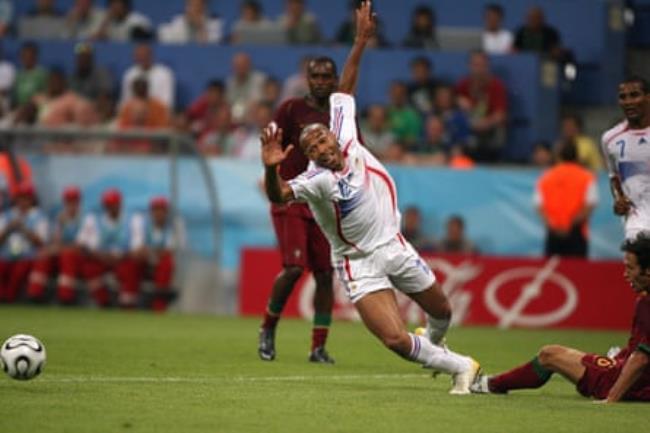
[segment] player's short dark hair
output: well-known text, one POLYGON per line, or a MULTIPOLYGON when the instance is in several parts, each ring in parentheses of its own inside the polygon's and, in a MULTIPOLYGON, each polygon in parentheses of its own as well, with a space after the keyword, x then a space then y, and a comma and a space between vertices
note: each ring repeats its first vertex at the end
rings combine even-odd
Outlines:
POLYGON ((641 232, 633 239, 627 239, 621 246, 622 251, 634 254, 641 269, 645 271, 650 267, 650 233, 646 232, 641 232))
POLYGON ((642 90, 644 94, 646 94, 650 93, 650 84, 647 79, 639 75, 631 75, 627 77, 621 82, 621 84, 628 83, 639 83, 642 90))
POLYGON ((500 16, 500 17, 504 17, 505 13, 504 9, 500 4, 494 3, 489 3, 485 6, 484 10, 487 12, 493 12, 500 16))
POLYGON ((577 151, 576 142, 572 139, 567 139, 562 142, 558 150, 558 155, 561 161, 568 162, 576 162, 578 158, 577 151))
POLYGON ((413 67, 420 64, 425 66, 429 69, 431 70, 433 65, 431 61, 428 57, 424 56, 415 56, 410 62, 410 67, 413 67))
POLYGON ((331 57, 327 56, 318 56, 310 59, 308 66, 308 71, 311 67, 311 65, 322 64, 329 64, 331 67, 335 75, 338 75, 337 67, 335 62, 331 57))

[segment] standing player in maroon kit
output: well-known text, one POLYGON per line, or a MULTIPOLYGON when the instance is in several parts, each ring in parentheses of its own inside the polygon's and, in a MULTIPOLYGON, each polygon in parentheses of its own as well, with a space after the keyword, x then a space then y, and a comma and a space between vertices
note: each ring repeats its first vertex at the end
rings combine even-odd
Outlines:
POLYGON ((650 233, 641 232, 635 239, 627 239, 623 245, 625 269, 625 277, 637 294, 634 317, 630 336, 627 346, 612 358, 595 354, 585 353, 575 349, 558 345, 545 345, 532 361, 509 371, 492 377, 480 376, 470 388, 474 393, 495 393, 504 394, 511 390, 542 387, 554 373, 559 373, 573 383, 582 395, 611 403, 623 400, 650 401, 650 294, 650 233))
MULTIPOLYGON (((306 268, 312 271, 316 282, 316 288, 313 302, 314 310, 311 350, 308 361, 320 363, 330 363, 334 362, 325 349, 325 345, 331 320, 333 303, 332 272, 329 244, 314 219, 307 205, 302 202, 283 205, 271 204, 271 213, 280 251, 282 256, 283 269, 275 280, 259 335, 258 354, 262 360, 270 361, 275 358, 275 331, 283 309, 296 283, 306 268)), ((283 149, 291 143, 298 143, 301 132, 304 126, 314 123, 329 124, 329 96, 336 90, 338 83, 336 66, 333 60, 327 57, 318 57, 309 61, 307 79, 310 93, 305 97, 289 99, 278 108, 274 120, 278 127, 284 130, 283 149)), ((308 160, 299 147, 295 146, 279 167, 279 175, 287 181, 301 174, 307 168, 308 160)))

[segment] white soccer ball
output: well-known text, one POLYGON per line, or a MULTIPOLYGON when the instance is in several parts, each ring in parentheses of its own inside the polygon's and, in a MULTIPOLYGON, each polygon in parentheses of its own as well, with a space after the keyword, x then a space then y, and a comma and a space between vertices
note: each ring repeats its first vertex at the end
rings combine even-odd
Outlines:
POLYGON ((46 357, 46 351, 44 345, 36 338, 30 335, 19 334, 11 337, 5 341, 0 349, 0 359, 2 363, 4 371, 12 378, 20 380, 26 380, 31 379, 40 374, 45 365, 46 357))

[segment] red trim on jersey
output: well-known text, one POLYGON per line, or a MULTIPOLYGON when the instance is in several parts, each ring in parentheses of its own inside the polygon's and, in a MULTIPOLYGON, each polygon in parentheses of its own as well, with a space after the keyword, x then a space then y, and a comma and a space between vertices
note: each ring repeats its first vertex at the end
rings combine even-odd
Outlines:
POLYGON ((349 149, 351 145, 353 140, 351 138, 344 146, 342 152, 343 156, 346 157, 348 156, 349 149))
POLYGON ((621 131, 617 133, 611 137, 605 142, 605 146, 607 146, 617 137, 622 134, 626 132, 630 129, 628 124, 626 127, 621 131))
POLYGON ((370 166, 366 166, 368 171, 377 175, 386 183, 389 189, 391 196, 392 204, 394 212, 397 208, 396 199, 396 193, 393 185, 388 175, 384 172, 376 168, 370 166))
POLYGON ((396 235, 398 240, 399 240, 403 247, 406 247, 406 244, 404 239, 401 233, 399 233, 396 235))
POLYGON ((336 219, 337 233, 340 239, 346 244, 358 250, 361 250, 354 243, 346 239, 343 233, 342 225, 342 221, 340 208, 337 202, 333 201, 334 210, 336 219))
POLYGON ((349 257, 346 255, 344 255, 344 265, 347 276, 349 281, 354 281, 353 277, 352 277, 350 264, 349 257))

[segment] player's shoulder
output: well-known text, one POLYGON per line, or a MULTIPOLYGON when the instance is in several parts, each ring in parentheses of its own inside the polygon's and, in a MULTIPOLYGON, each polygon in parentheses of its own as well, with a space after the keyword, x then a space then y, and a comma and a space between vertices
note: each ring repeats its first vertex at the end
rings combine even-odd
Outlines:
POLYGON ((607 146, 612 140, 623 133, 628 129, 628 125, 627 120, 623 120, 604 132, 602 135, 602 141, 603 145, 607 146))

